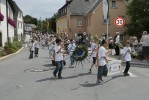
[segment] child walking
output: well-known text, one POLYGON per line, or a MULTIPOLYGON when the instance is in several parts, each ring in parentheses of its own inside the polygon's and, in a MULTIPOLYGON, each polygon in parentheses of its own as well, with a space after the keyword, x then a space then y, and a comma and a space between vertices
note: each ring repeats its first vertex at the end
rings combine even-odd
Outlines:
POLYGON ((130 68, 131 54, 130 55, 131 51, 130 42, 127 41, 126 46, 124 48, 124 56, 123 57, 126 62, 126 67, 123 73, 124 73, 125 76, 129 76, 129 73, 128 72, 130 68))

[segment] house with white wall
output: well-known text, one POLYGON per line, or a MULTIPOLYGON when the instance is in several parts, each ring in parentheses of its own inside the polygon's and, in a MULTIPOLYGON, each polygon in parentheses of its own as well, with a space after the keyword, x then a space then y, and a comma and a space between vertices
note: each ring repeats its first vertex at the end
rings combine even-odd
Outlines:
POLYGON ((16 22, 13 20, 14 16, 14 8, 12 4, 14 2, 11 0, 0 0, 0 17, 1 15, 0 20, 0 47, 2 47, 6 44, 5 43, 9 41, 10 42, 12 42, 14 38, 14 30, 16 27, 16 22))
POLYGON ((21 41, 23 37, 24 32, 24 28, 23 25, 24 27, 23 23, 24 25, 23 17, 23 13, 16 3, 17 2, 13 1, 14 11, 15 9, 14 16, 14 20, 16 23, 16 27, 14 33, 15 38, 14 36, 14 38, 19 41, 21 41))

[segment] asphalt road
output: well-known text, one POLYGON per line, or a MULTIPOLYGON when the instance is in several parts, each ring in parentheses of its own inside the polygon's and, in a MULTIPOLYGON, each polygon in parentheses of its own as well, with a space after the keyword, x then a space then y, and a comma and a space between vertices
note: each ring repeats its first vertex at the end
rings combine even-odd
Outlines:
POLYGON ((81 64, 78 65, 76 70, 68 68, 65 67, 63 71, 63 79, 59 79, 53 78, 52 74, 54 66, 49 65, 51 62, 49 58, 48 51, 47 49, 40 49, 40 53, 38 58, 35 58, 31 60, 28 59, 29 52, 27 48, 25 48, 22 52, 16 55, 4 60, 0 61, 0 100, 149 100, 149 66, 133 65, 132 66, 130 70, 132 76, 124 77, 121 72, 121 74, 115 76, 107 77, 104 78, 105 83, 101 85, 97 85, 96 82, 96 74, 97 72, 95 66, 92 73, 93 74, 88 74, 88 70, 91 64, 90 62, 86 61, 83 63, 84 67, 81 66, 81 64))

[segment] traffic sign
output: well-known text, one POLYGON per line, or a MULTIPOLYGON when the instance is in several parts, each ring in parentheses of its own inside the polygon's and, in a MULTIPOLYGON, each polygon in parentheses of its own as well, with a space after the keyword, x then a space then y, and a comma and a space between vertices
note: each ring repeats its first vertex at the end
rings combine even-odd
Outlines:
POLYGON ((121 17, 117 17, 114 21, 114 24, 118 27, 123 27, 125 23, 125 19, 121 17))

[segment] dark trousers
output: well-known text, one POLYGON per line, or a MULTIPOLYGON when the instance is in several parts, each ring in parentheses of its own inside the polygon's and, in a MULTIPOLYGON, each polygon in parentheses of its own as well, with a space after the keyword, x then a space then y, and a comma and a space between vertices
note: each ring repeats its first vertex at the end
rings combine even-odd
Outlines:
POLYGON ((33 52, 35 51, 30 50, 30 54, 29 59, 32 59, 33 57, 33 52))
POLYGON ((35 56, 39 56, 38 55, 39 48, 35 48, 35 56))
POLYGON ((102 79, 103 74, 105 77, 107 74, 108 70, 106 65, 102 66, 99 66, 98 69, 97 79, 103 80, 102 79))
POLYGON ((56 67, 56 68, 53 73, 55 76, 58 72, 58 77, 61 77, 61 75, 63 68, 64 64, 63 61, 55 61, 56 67))
POLYGON ((116 44, 115 51, 116 55, 119 55, 120 53, 120 49, 116 44))
POLYGON ((128 60, 126 63, 126 67, 124 71, 124 73, 128 73, 128 72, 130 68, 130 62, 128 60))

